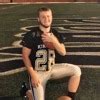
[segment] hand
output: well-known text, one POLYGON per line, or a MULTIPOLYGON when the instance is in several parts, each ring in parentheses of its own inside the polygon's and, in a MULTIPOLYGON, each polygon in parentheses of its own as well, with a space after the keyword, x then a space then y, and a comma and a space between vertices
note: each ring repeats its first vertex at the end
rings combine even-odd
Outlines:
POLYGON ((58 42, 58 39, 52 34, 54 33, 43 33, 42 36, 42 41, 45 42, 49 42, 54 43, 58 42))
POLYGON ((34 71, 34 73, 32 77, 31 78, 32 86, 35 88, 39 86, 39 84, 41 84, 40 80, 36 71, 34 71))

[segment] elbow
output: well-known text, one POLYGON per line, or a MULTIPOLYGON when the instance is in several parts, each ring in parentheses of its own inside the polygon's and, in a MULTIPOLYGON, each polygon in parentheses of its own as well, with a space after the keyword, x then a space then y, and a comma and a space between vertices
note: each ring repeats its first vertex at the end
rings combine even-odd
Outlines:
POLYGON ((22 60, 26 59, 26 57, 24 53, 22 53, 22 60))
POLYGON ((63 47, 61 51, 61 55, 64 56, 66 55, 66 50, 64 45, 62 45, 63 47))
POLYGON ((66 51, 59 53, 63 56, 67 55, 66 54, 66 51))
POLYGON ((64 49, 62 53, 62 56, 65 56, 67 52, 66 53, 66 49, 64 49))
POLYGON ((22 54, 22 59, 24 62, 25 63, 29 57, 28 55, 22 54))
POLYGON ((62 53, 62 56, 65 56, 66 54, 67 53, 62 53))

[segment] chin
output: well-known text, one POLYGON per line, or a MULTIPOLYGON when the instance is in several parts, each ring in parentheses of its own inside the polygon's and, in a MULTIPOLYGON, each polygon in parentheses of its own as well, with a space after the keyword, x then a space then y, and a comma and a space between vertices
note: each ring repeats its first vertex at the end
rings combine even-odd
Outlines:
POLYGON ((45 28, 47 28, 51 26, 51 24, 44 24, 40 23, 41 26, 45 28))
POLYGON ((52 25, 43 25, 43 27, 47 28, 51 26, 52 25))

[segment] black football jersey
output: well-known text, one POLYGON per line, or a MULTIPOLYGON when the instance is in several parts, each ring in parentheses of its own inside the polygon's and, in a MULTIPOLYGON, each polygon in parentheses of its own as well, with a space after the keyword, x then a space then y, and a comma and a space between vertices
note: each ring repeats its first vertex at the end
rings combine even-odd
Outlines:
MULTIPOLYGON (((43 70, 41 71, 45 70, 49 70, 51 66, 55 63, 55 51, 47 48, 43 43, 42 38, 41 40, 41 35, 43 32, 38 28, 40 27, 34 27, 33 29, 25 34, 22 40, 21 45, 23 45, 23 46, 28 48, 31 49, 30 59, 32 64, 33 68, 38 71, 43 70)), ((54 29, 52 27, 50 31, 51 32, 58 38, 59 42, 63 42, 62 36, 54 29)))

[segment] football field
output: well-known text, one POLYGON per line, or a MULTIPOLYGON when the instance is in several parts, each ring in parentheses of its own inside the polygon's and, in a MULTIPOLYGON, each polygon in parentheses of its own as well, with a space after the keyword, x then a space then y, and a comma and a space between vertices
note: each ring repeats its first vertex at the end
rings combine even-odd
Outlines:
MULTIPOLYGON (((63 62, 72 63, 78 65, 79 65, 82 70, 82 74, 81 81, 76 98, 76 100, 99 100, 100 98, 100 45, 100 4, 98 3, 66 3, 62 4, 58 3, 59 4, 0 4, 0 100, 23 100, 20 96, 20 92, 21 84, 25 81, 28 85, 28 76, 26 72, 26 70, 22 61, 21 50, 22 48, 20 44, 23 35, 33 27, 37 26, 36 12, 39 7, 41 7, 45 6, 49 7, 53 10, 54 18, 52 26, 56 29, 62 34, 65 41, 64 43, 66 47, 67 53, 66 57, 61 57, 61 56, 57 54, 56 57, 56 62, 63 62)), ((59 96, 63 95, 67 92, 67 88, 68 78, 62 78, 64 79, 56 80, 52 80, 48 81, 46 91, 46 100, 56 100, 59 96)))

